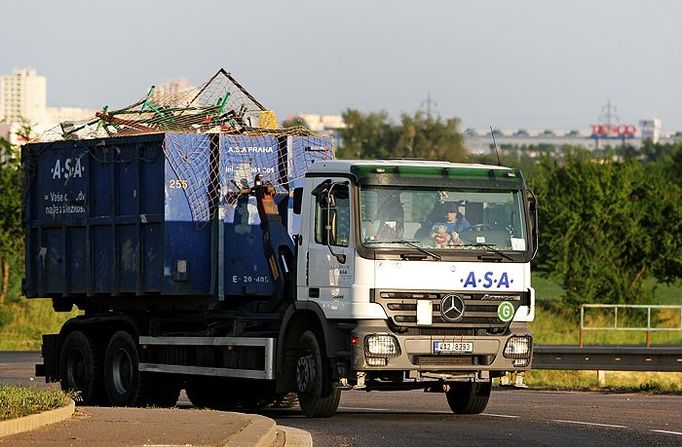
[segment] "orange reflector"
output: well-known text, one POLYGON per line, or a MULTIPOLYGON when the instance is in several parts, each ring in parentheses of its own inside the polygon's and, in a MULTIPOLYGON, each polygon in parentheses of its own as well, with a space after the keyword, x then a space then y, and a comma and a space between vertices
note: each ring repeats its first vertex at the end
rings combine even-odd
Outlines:
POLYGON ((351 339, 351 345, 358 345, 359 343, 359 338, 355 336, 352 336, 351 339))

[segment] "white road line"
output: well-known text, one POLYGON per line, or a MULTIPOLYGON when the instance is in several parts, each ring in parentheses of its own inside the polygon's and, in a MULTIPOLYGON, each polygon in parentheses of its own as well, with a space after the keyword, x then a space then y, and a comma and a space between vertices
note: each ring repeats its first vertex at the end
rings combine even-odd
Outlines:
POLYGON ((653 429, 650 431, 660 433, 677 435, 682 436, 682 432, 678 432, 665 430, 655 430, 653 429))
POLYGON ((581 425, 596 426, 612 428, 623 428, 623 429, 627 428, 627 426, 608 424, 597 423, 580 421, 558 420, 553 420, 553 422, 565 423, 581 425))
POLYGON ((520 418, 520 416, 510 415, 495 414, 487 413, 483 413, 480 415, 485 416, 487 416, 505 418, 512 418, 517 419, 515 418, 520 418))
POLYGON ((391 413, 409 413, 432 414, 452 414, 452 411, 444 411, 422 410, 398 409, 377 408, 355 407, 347 407, 339 407, 339 410, 362 411, 388 412, 391 413))

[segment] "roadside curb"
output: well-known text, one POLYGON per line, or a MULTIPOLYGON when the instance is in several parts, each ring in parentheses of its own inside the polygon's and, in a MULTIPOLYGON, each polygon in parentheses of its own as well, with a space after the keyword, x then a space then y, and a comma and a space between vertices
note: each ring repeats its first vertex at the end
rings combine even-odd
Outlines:
POLYGON ((224 445, 227 447, 251 446, 256 447, 270 447, 274 445, 277 435, 276 425, 274 420, 263 416, 253 414, 249 414, 250 423, 243 429, 234 435, 230 437, 224 445))
POLYGON ((60 408, 40 413, 0 422, 0 438, 7 436, 32 430, 68 419, 75 412, 75 402, 71 399, 68 404, 60 408))
POLYGON ((283 426, 278 425, 276 429, 284 434, 284 447, 312 447, 313 443, 312 436, 310 432, 300 429, 291 427, 283 426))

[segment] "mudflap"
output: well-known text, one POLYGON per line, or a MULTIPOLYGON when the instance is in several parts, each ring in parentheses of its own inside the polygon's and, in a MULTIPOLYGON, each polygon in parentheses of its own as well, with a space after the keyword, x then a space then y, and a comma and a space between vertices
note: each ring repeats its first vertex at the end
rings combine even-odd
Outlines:
POLYGON ((44 334, 42 337, 42 347, 41 351, 43 360, 43 364, 35 364, 35 373, 36 377, 45 377, 46 383, 56 382, 60 381, 58 367, 58 350, 59 334, 44 334))

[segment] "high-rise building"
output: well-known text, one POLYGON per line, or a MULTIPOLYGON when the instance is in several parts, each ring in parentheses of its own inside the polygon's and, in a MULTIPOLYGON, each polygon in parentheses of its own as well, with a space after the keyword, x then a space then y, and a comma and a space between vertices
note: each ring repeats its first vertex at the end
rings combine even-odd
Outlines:
POLYGON ((648 140, 654 143, 658 143, 661 137, 661 131, 662 123, 660 119, 657 118, 641 119, 640 122, 640 126, 641 136, 642 140, 648 140))
POLYGON ((20 122, 23 118, 31 123, 42 123, 47 119, 46 94, 46 77, 37 75, 34 69, 20 69, 9 75, 0 76, 0 119, 8 123, 20 122))

